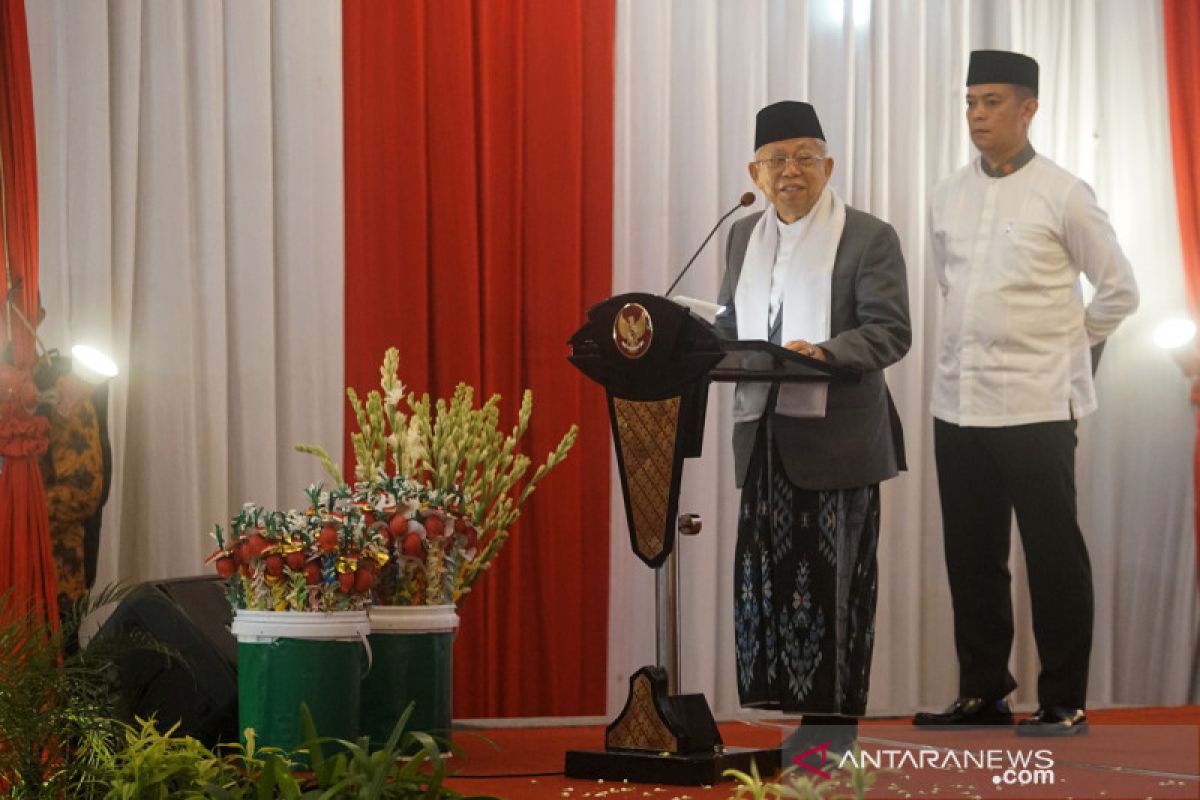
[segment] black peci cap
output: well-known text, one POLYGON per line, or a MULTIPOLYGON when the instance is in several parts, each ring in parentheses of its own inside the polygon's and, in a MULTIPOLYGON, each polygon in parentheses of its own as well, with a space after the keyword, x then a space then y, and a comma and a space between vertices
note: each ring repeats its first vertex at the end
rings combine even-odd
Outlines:
POLYGON ((1020 53, 996 50, 979 50, 971 52, 966 86, 981 84, 1000 83, 1013 84, 1026 87, 1032 90, 1036 97, 1038 93, 1039 66, 1033 58, 1020 53))
POLYGON ((813 138, 826 141, 817 115, 812 105, 797 101, 780 101, 764 107, 756 114, 755 151, 768 143, 796 138, 813 138))

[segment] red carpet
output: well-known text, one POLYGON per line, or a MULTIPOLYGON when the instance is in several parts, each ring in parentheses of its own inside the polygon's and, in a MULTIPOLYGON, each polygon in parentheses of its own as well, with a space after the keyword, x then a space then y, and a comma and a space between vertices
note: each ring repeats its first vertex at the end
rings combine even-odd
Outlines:
MULTIPOLYGON (((1013 800, 1040 798, 1094 798, 1101 800, 1160 798, 1200 798, 1200 705, 1170 708, 1089 710, 1091 729, 1087 735, 1062 739, 1016 737, 1009 729, 994 731, 930 732, 911 727, 907 719, 869 720, 860 728, 860 746, 864 758, 875 759, 877 778, 867 797, 935 800, 942 798, 1005 798, 1013 800)), ((668 800, 733 797, 736 787, 732 782, 708 788, 660 786, 568 779, 562 774, 567 749, 603 749, 603 726, 579 727, 507 728, 457 730, 453 741, 465 752, 452 760, 455 776, 447 784, 465 794, 487 794, 517 800, 524 798, 658 798, 668 800)), ((729 723, 720 726, 726 746, 776 747, 789 725, 729 723)), ((828 798, 853 796, 842 773, 834 772, 828 798)))

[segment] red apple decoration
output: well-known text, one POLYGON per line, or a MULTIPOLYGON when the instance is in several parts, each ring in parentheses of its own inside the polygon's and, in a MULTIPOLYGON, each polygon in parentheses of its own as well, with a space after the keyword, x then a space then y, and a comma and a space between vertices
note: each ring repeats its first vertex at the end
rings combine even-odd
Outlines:
POLYGON ((443 519, 436 514, 430 514, 424 518, 423 522, 427 535, 431 539, 436 540, 441 539, 445 531, 445 523, 443 519))
POLYGON ((318 536, 318 549, 322 552, 333 552, 337 550, 338 544, 338 532, 336 526, 327 523, 321 530, 318 536))
POLYGON ((354 589, 357 593, 366 593, 371 588, 374 578, 373 572, 368 568, 364 568, 360 567, 354 574, 354 581, 353 585, 354 589))
POLYGON ((247 553, 250 559, 255 559, 260 557, 270 544, 266 538, 260 533, 256 532, 249 537, 247 541, 247 553))
POLYGON ((419 533, 414 531, 407 534, 404 539, 401 546, 401 550, 404 556, 412 558, 421 558, 424 554, 424 544, 419 533))
POLYGON ((283 572, 284 560, 282 556, 278 553, 271 553, 264 558, 264 567, 266 574, 273 577, 277 577, 281 576, 283 572))

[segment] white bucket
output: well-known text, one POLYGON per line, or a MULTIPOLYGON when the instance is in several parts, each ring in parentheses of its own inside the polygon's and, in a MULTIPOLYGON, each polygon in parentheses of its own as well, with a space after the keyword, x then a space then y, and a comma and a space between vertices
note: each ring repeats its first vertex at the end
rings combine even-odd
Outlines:
POLYGON ((455 604, 430 606, 372 606, 369 610, 370 630, 374 632, 437 633, 454 632, 460 624, 455 604))
POLYGON ((371 625, 366 611, 323 612, 273 611, 259 611, 237 610, 230 630, 240 642, 255 643, 269 643, 281 638, 287 638, 329 641, 363 641, 370 631, 371 625))
POLYGON ((369 609, 372 647, 377 657, 374 668, 364 679, 361 689, 360 725, 362 732, 377 743, 386 742, 403 713, 411 705, 412 709, 407 725, 408 729, 428 733, 447 744, 451 735, 453 668, 453 644, 459 621, 455 604, 432 606, 374 606, 369 609))
POLYGON ((320 736, 351 741, 359 736, 360 690, 365 650, 366 668, 370 670, 369 621, 365 611, 329 612, 263 611, 237 610, 231 628, 238 641, 239 730, 254 729, 259 746, 269 746, 292 752, 304 739, 300 707, 306 704, 320 736))

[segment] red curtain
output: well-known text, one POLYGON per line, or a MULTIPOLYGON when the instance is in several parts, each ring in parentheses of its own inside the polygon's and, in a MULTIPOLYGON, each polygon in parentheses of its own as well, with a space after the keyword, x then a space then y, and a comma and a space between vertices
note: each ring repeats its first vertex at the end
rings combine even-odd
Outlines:
POLYGON ((566 361, 566 339, 583 322, 585 309, 610 294, 614 11, 612 2, 516 0, 511 2, 350 0, 343 6, 345 137, 346 278, 346 380, 360 390, 376 386, 383 351, 393 344, 401 350, 401 376, 412 389, 447 397, 459 380, 474 385, 481 395, 502 394, 502 421, 514 422, 523 387, 533 390, 534 412, 524 451, 540 461, 573 422, 582 428, 573 452, 531 499, 496 564, 465 600, 455 651, 455 716, 468 717, 598 714, 603 712, 607 630, 609 435, 602 391, 586 382, 566 361))
MULTIPOLYGON (((1200 319, 1200 80, 1200 51, 1196 48, 1200 39, 1200 4, 1192 0, 1163 0, 1166 67, 1175 181, 1183 265, 1190 308, 1194 319, 1200 319)), ((1194 448, 1194 476, 1196 501, 1197 568, 1200 575, 1200 402, 1198 402, 1196 442, 1194 448)), ((1193 401, 1200 401, 1200 378, 1193 385, 1193 401)))
MULTIPOLYGON (((37 604, 52 623, 57 623, 56 588, 43 483, 36 459, 47 448, 47 420, 31 414, 35 394, 30 371, 35 355, 34 337, 24 321, 0 297, 0 351, 11 349, 11 363, 0 357, 0 491, 0 596, 11 590, 11 601, 37 604)), ((32 89, 25 14, 23 0, 0 0, 0 167, 3 173, 3 225, 4 291, 27 320, 36 323, 38 304, 38 248, 36 161, 32 89)))

